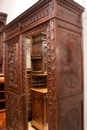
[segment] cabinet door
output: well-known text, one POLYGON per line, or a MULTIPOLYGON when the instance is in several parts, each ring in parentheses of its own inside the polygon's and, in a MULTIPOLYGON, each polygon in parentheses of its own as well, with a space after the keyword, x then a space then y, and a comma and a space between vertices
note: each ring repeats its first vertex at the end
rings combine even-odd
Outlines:
POLYGON ((6 107, 6 126, 7 130, 27 130, 28 128, 28 123, 27 110, 27 106, 26 89, 26 70, 25 49, 25 45, 21 36, 16 38, 15 38, 10 41, 8 41, 5 45, 5 89, 6 107))

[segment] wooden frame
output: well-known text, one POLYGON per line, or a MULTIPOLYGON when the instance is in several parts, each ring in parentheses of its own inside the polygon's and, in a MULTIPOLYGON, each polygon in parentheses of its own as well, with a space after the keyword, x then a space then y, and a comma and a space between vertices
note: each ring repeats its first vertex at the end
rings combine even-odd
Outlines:
MULTIPOLYGON (((83 59, 82 40, 81 42, 82 36, 82 21, 81 16, 84 10, 81 6, 77 4, 73 1, 61 0, 39 0, 38 2, 6 26, 3 30, 6 36, 5 39, 6 46, 5 69, 5 77, 6 99, 6 109, 10 104, 10 108, 11 107, 15 109, 14 103, 12 107, 10 102, 8 102, 9 98, 8 99, 9 95, 12 100, 14 96, 16 97, 18 93, 15 91, 13 91, 12 87, 9 87, 9 81, 8 74, 9 76, 8 55, 8 47, 12 46, 13 44, 17 44, 17 50, 18 48, 20 53, 19 56, 20 62, 17 64, 21 66, 21 69, 18 70, 18 74, 20 70, 20 79, 21 77, 20 84, 17 80, 17 84, 21 85, 21 91, 22 89, 21 93, 19 88, 18 90, 20 95, 21 107, 24 106, 23 109, 21 109, 20 113, 22 113, 22 119, 19 123, 19 118, 18 120, 15 116, 15 111, 12 117, 11 115, 13 114, 8 112, 10 111, 7 109, 7 126, 7 130, 12 129, 15 127, 18 129, 27 130, 27 127, 25 119, 27 119, 26 112, 25 112, 27 104, 26 95, 26 79, 25 68, 26 64, 25 55, 25 38, 26 36, 34 34, 43 30, 46 29, 47 35, 47 71, 48 77, 47 75, 48 93, 48 129, 51 130, 55 129, 56 130, 63 130, 64 128, 68 130, 70 129, 73 130, 84 130, 83 121, 83 59), (18 37, 18 41, 15 41, 16 37, 18 37), (16 126, 15 126, 16 122, 20 125, 16 126), (74 118, 76 119, 74 124, 74 118), (77 64, 77 59, 79 59, 77 64), (77 53, 76 55, 76 51, 77 49, 77 53)), ((16 102, 17 98, 16 100, 15 98, 15 104, 16 102)), ((18 110, 17 113, 19 114, 18 110)))

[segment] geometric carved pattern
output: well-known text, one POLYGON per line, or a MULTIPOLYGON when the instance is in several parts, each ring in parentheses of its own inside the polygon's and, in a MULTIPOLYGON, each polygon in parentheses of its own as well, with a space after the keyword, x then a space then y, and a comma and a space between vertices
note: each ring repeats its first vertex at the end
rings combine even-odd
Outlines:
POLYGON ((24 22, 22 24, 22 28, 33 23, 46 16, 49 14, 49 8, 47 6, 47 8, 40 12, 36 14, 35 15, 24 22))
POLYGON ((7 105, 7 113, 9 111, 12 117, 10 118, 17 118, 14 120, 21 122, 21 112, 19 112, 15 109, 13 108, 9 105, 7 105))
POLYGON ((48 65, 47 68, 47 73, 48 71, 47 75, 48 74, 47 78, 48 88, 48 116, 49 124, 48 122, 49 128, 51 130, 57 130, 57 92, 56 88, 57 90, 56 82, 57 78, 56 80, 56 58, 55 54, 56 56, 55 52, 56 48, 55 50, 55 27, 54 29, 55 24, 55 20, 53 19, 54 20, 50 20, 49 25, 47 27, 47 60, 48 58, 47 65, 48 65))
POLYGON ((10 94, 6 93, 6 99, 7 103, 19 110, 21 110, 21 104, 20 106, 21 102, 21 99, 14 96, 10 94))
POLYGON ((81 90, 81 61, 80 56, 81 58, 80 53, 81 55, 80 48, 80 44, 78 40, 78 37, 74 35, 70 34, 65 34, 65 35, 62 39, 64 40, 61 40, 61 44, 60 47, 61 45, 60 51, 61 49, 61 54, 60 69, 60 90, 61 96, 62 98, 73 94, 76 93, 80 92, 81 90))

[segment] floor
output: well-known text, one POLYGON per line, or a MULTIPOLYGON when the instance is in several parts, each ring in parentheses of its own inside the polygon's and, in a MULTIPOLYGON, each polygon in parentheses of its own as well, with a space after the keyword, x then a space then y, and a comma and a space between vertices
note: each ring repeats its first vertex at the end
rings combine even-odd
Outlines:
POLYGON ((34 128, 31 124, 31 122, 28 122, 28 130, 38 130, 34 128))
POLYGON ((0 112, 0 130, 5 130, 6 122, 6 117, 5 112, 0 112), (3 128, 3 126, 4 126, 4 127, 3 128))

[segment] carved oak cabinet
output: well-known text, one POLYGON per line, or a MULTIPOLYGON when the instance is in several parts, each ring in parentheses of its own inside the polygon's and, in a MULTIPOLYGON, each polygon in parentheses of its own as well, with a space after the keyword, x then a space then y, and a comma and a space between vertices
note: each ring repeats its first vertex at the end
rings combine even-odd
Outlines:
MULTIPOLYGON (((5 86, 6 108, 7 126, 7 130, 22 130, 28 130, 28 113, 27 108, 28 110, 27 91, 27 84, 26 61, 26 39, 30 39, 32 45, 32 37, 33 37, 44 32, 46 33, 47 56, 46 60, 47 74, 47 114, 48 130, 84 130, 83 121, 84 116, 83 115, 83 89, 84 91, 83 84, 83 52, 82 29, 82 15, 84 8, 76 3, 72 0, 39 0, 38 2, 15 19, 10 23, 4 27, 3 32, 5 39, 5 86)), ((33 64, 33 71, 36 72, 37 65, 33 64)), ((32 57, 31 62, 34 61, 34 57, 32 57)), ((37 57, 39 62, 41 57, 37 57)), ((44 70, 45 67, 39 66, 44 70)), ((31 55, 32 53, 32 47, 31 49, 31 55)), ((38 50, 40 48, 37 48, 37 52, 38 50)))

